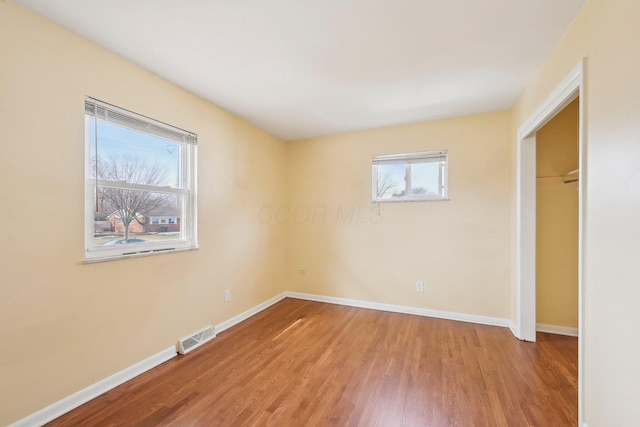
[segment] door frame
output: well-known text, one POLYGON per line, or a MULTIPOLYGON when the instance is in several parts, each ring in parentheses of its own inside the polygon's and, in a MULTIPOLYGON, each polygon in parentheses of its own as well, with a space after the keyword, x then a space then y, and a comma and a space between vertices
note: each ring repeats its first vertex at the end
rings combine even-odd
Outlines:
POLYGON ((578 189, 579 193, 578 208, 578 415, 579 421, 578 425, 582 425, 584 412, 584 341, 585 249, 585 217, 586 195, 586 134, 585 107, 586 103, 584 85, 585 59, 582 59, 539 107, 533 115, 528 118, 518 130, 517 153, 516 262, 516 304, 515 335, 522 340, 535 342, 536 338, 536 133, 572 101, 579 97, 578 134, 578 160, 579 174, 578 189))

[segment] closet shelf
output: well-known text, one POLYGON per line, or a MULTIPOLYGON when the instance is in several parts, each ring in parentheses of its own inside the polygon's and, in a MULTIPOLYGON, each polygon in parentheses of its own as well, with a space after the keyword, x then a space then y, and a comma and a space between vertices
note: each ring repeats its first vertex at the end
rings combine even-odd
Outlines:
POLYGON ((577 182, 579 179, 579 170, 577 169, 569 172, 568 172, 562 176, 564 183, 568 183, 577 182))

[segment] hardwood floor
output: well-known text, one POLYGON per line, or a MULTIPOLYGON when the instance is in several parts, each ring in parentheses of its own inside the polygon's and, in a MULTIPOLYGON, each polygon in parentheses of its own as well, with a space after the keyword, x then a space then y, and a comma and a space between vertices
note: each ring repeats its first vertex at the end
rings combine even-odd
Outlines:
POLYGON ((179 356, 70 412, 48 425, 57 426, 345 426, 577 426, 577 339, 540 333, 536 344, 517 341, 508 329, 291 299, 286 299, 221 334, 211 342, 184 356, 179 356))

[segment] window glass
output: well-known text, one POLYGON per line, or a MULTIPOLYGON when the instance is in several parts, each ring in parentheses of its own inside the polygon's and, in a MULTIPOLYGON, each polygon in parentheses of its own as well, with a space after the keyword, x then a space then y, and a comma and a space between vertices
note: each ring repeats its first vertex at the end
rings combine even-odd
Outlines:
POLYGON ((447 182, 447 151, 439 151, 381 156, 373 157, 372 168, 372 200, 377 202, 386 201, 410 201, 433 200, 447 200, 448 195, 447 182))
POLYGON ((402 195, 405 191, 405 175, 406 173, 404 164, 382 164, 378 166, 378 177, 376 194, 379 199, 388 199, 402 195))
MULTIPOLYGON (((181 144, 111 124, 98 121, 98 144, 93 143, 90 147, 92 160, 98 158, 98 166, 91 168, 91 177, 95 178, 97 172, 100 179, 117 181, 123 180, 129 183, 160 186, 166 186, 178 188, 181 174, 180 165, 181 144)), ((94 136, 96 123, 92 120, 90 124, 90 134, 94 136)))
POLYGON ((428 162, 424 163, 417 163, 411 164, 411 194, 439 195, 441 189, 440 176, 440 172, 441 166, 440 162, 428 162))
POLYGON ((108 259, 171 250, 176 250, 196 247, 195 225, 195 213, 192 208, 195 186, 195 135, 171 126, 87 97, 85 104, 87 168, 86 177, 86 208, 87 212, 86 229, 86 260, 108 259), (167 224, 167 216, 177 218, 171 226, 160 227, 158 223, 167 224))

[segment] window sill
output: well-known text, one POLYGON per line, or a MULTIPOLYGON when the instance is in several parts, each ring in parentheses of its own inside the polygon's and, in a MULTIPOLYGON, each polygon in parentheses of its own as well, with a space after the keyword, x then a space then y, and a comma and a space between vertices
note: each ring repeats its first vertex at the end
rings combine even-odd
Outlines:
POLYGON ((200 249, 197 245, 193 247, 169 249, 149 250, 132 252, 120 255, 100 257, 94 258, 86 258, 83 260, 83 264, 89 264, 127 259, 143 257, 160 255, 174 253, 192 251, 200 249))
POLYGON ((398 198, 396 199, 374 200, 372 200, 372 203, 388 203, 411 202, 432 202, 449 201, 452 199, 448 198, 435 198, 413 199, 408 199, 398 198))

